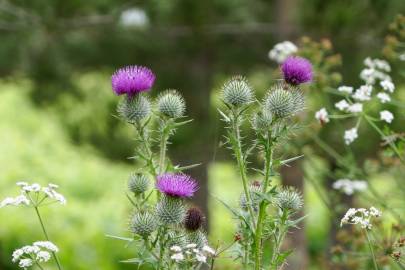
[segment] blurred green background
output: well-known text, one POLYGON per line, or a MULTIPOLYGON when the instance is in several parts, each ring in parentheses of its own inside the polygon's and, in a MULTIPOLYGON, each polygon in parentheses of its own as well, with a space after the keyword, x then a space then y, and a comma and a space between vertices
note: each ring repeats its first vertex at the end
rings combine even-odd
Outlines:
MULTIPOLYGON (((225 78, 235 74, 242 74, 248 77, 261 95, 277 77, 277 65, 268 59, 267 54, 274 44, 286 40, 298 41, 301 36, 308 36, 315 40, 328 37, 334 46, 333 50, 341 54, 343 66, 336 68, 347 84, 359 83, 358 74, 365 56, 379 56, 389 24, 397 14, 405 11, 404 0, 273 0, 215 0, 207 1, 173 0, 126 1, 120 0, 34 0, 0 0, 0 199, 18 194, 14 183, 21 180, 59 184, 68 201, 66 207, 52 206, 43 211, 52 238, 62 249, 60 256, 65 269, 135 269, 118 261, 131 257, 131 246, 126 248, 122 242, 105 237, 106 234, 127 235, 127 220, 131 209, 125 196, 126 179, 135 166, 128 158, 133 152, 133 130, 114 117, 118 98, 111 92, 110 77, 115 68, 130 64, 147 65, 158 75, 152 96, 167 88, 178 88, 185 96, 188 106, 188 115, 196 121, 176 133, 170 152, 175 162, 186 164, 200 162, 204 164, 190 173, 201 182, 201 188, 195 200, 208 214, 210 238, 214 246, 218 240, 231 241, 235 230, 231 215, 209 195, 219 196, 229 203, 236 204, 240 193, 239 178, 228 152, 218 148, 222 127, 215 107, 218 103, 218 89, 225 78)), ((42 238, 40 229, 33 214, 28 208, 0 208, 0 269, 17 269, 11 262, 11 253, 16 248, 42 238)), ((338 223, 330 217, 311 185, 304 183, 306 204, 304 212, 309 213, 304 230, 306 257, 309 269, 327 269, 319 262, 327 253, 331 223, 338 223)), ((317 175, 304 160, 304 172, 317 175)), ((230 269, 227 260, 222 260, 223 269, 230 269)), ((313 159, 323 167, 323 161, 314 155, 313 159)), ((309 104, 316 104, 316 95, 312 95, 309 104)))

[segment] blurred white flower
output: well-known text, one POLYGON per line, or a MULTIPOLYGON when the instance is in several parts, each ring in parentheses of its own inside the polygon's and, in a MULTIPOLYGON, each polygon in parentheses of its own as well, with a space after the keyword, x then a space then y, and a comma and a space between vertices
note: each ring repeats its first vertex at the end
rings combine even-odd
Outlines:
POLYGON ((349 86, 340 86, 339 88, 338 86, 338 91, 341 92, 345 93, 350 94, 353 92, 353 87, 349 86))
POLYGON ((388 123, 391 123, 394 118, 393 114, 390 112, 386 110, 380 112, 380 119, 388 123))
POLYGON ((146 26, 149 22, 147 15, 144 10, 137 8, 132 8, 125 10, 121 13, 120 20, 120 24, 126 27, 142 27, 146 26))
POLYGON ((268 55, 270 59, 275 61, 278 63, 282 63, 289 56, 297 52, 298 50, 297 46, 292 43, 293 42, 288 41, 284 41, 284 42, 279 43, 274 46, 273 49, 270 50, 268 55))
POLYGON ((389 72, 391 71, 391 68, 388 62, 384 60, 380 59, 372 59, 369 57, 367 57, 364 61, 364 65, 370 68, 382 70, 382 71, 389 72))
POLYGON ((405 61, 405 53, 403 53, 399 55, 399 60, 401 61, 405 61))
POLYGON ((196 256, 197 261, 201 262, 206 263, 206 258, 207 260, 206 256, 202 255, 204 254, 197 253, 196 256))
POLYGON ((204 251, 212 255, 215 255, 216 251, 215 253, 215 250, 207 245, 206 245, 201 249, 204 251))
POLYGON ((373 89, 371 85, 363 85, 358 88, 352 96, 355 99, 359 101, 367 101, 371 99, 371 94, 373 89))
POLYGON ((171 258, 172 259, 176 261, 177 262, 184 260, 184 255, 181 253, 176 253, 172 255, 171 258))
POLYGON ((332 186, 334 189, 339 190, 346 194, 347 195, 351 195, 355 192, 358 192, 366 190, 368 186, 367 182, 362 180, 338 179, 340 180, 335 181, 332 186))
POLYGON ((362 208, 357 209, 353 208, 349 209, 341 220, 341 226, 344 224, 354 224, 354 225, 358 224, 364 229, 370 229, 372 228, 371 219, 372 218, 381 216, 381 212, 377 209, 371 206, 369 210, 362 208))
POLYGON ((27 269, 25 268, 29 267, 33 265, 33 260, 28 258, 24 258, 26 259, 21 259, 19 263, 19 267, 22 268, 27 269))
POLYGON ((344 134, 344 138, 345 142, 347 145, 351 144, 354 140, 358 138, 357 128, 351 128, 353 129, 346 130, 344 134))
POLYGON ((349 103, 345 100, 342 100, 338 102, 335 105, 335 107, 342 111, 343 111, 349 107, 349 103))
POLYGON ((189 244, 188 245, 187 243, 186 248, 193 249, 197 247, 197 244, 193 243, 189 244))
POLYGON ((1 201, 0 204, 0 208, 10 205, 16 206, 23 205, 30 205, 30 202, 28 198, 23 194, 22 194, 18 196, 13 198, 14 197, 8 197, 1 201))
POLYGON ((38 241, 32 245, 28 245, 14 251, 12 255, 12 262, 16 263, 18 262, 19 267, 24 268, 30 267, 34 264, 36 264, 49 261, 51 258, 50 252, 58 252, 58 248, 52 242, 46 241, 38 241))
POLYGON ((176 246, 173 246, 169 249, 172 251, 177 252, 181 252, 182 250, 180 246, 174 245, 176 246))
POLYGON ((355 103, 351 105, 347 108, 347 111, 353 113, 357 113, 362 112, 363 108, 363 104, 359 103, 355 103))
POLYGON ((315 113, 315 118, 322 124, 328 123, 330 121, 328 115, 328 113, 325 108, 321 108, 320 110, 315 113))
POLYGON ((386 91, 391 92, 389 93, 393 93, 395 89, 395 85, 389 80, 385 80, 380 82, 381 87, 386 91))
POLYGON ((386 93, 385 92, 381 92, 377 94, 377 98, 379 99, 381 103, 385 103, 391 101, 391 100, 390 96, 386 93))

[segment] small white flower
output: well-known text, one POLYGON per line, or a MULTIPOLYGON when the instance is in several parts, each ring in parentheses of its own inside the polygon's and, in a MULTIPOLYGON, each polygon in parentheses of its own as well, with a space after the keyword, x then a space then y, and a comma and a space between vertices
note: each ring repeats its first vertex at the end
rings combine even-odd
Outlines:
POLYGON ((353 92, 353 87, 349 86, 340 86, 339 88, 338 86, 338 91, 341 92, 345 93, 350 94, 353 92))
POLYGON ((206 258, 207 260, 206 256, 205 256, 201 254, 197 253, 196 256, 197 261, 201 262, 206 263, 206 258))
POLYGON ((14 251, 12 255, 12 262, 15 262, 13 263, 17 262, 24 253, 25 252, 21 249, 18 249, 14 251))
POLYGON ((377 98, 379 99, 381 103, 385 103, 391 101, 391 100, 390 96, 386 93, 385 92, 381 92, 377 94, 377 98))
POLYGON ((30 203, 29 199, 24 195, 20 195, 16 197, 15 197, 14 201, 14 205, 16 206, 21 205, 29 205, 30 203))
POLYGON ((171 258, 171 259, 176 261, 177 262, 184 260, 184 255, 181 253, 176 253, 172 255, 171 258))
POLYGON ((366 181, 360 180, 340 179, 333 183, 332 187, 337 190, 339 190, 347 195, 351 195, 355 192, 360 192, 366 190, 368 185, 366 181))
POLYGON ((349 103, 345 100, 342 100, 338 102, 335 105, 335 107, 342 111, 343 111, 349 107, 349 103))
POLYGON ((385 80, 380 82, 381 87, 386 91, 391 92, 389 93, 393 93, 395 89, 395 85, 389 80, 385 80))
POLYGON ((51 257, 50 253, 47 251, 40 251, 37 253, 36 260, 39 262, 47 262, 51 257))
POLYGON ((197 244, 193 243, 189 244, 188 245, 187 243, 186 248, 191 249, 193 249, 197 247, 197 244))
POLYGON ((372 228, 371 219, 372 218, 381 216, 381 212, 377 209, 371 206, 369 210, 362 208, 357 209, 353 208, 350 208, 341 220, 341 226, 344 224, 358 224, 364 229, 370 229, 372 228))
POLYGON ((21 268, 25 268, 29 267, 33 265, 33 261, 32 259, 24 258, 26 259, 21 259, 19 263, 19 267, 21 268))
POLYGON ((394 118, 393 114, 390 112, 386 110, 380 112, 380 119, 388 123, 391 123, 394 118))
POLYGON ((347 111, 353 113, 357 113, 362 112, 363 108, 363 104, 359 103, 355 103, 351 105, 347 108, 347 111))
POLYGON ((370 207, 370 215, 374 217, 380 217, 382 215, 381 211, 380 211, 374 207, 370 207))
POLYGON ((373 68, 381 70, 386 72, 390 72, 391 70, 391 68, 388 62, 384 60, 380 59, 372 59, 369 57, 367 57, 364 61, 364 65, 370 68, 373 68))
POLYGON ((315 117, 321 124, 328 123, 329 121, 328 113, 325 108, 321 108, 320 110, 315 113, 315 117))
POLYGON ((405 61, 405 53, 403 53, 399 55, 399 60, 401 61, 405 61))
POLYGON ((16 185, 20 187, 23 187, 28 185, 28 183, 27 182, 19 181, 21 182, 17 182, 16 185))
POLYGON ((351 144, 354 140, 358 138, 357 128, 351 128, 353 129, 346 130, 344 134, 344 138, 345 142, 347 145, 351 144))
POLYGON ((204 251, 212 255, 215 255, 216 251, 215 253, 215 250, 207 245, 204 245, 202 249, 204 251))
POLYGON ((175 245, 171 247, 170 250, 174 252, 181 252, 182 250, 180 246, 175 245))
POLYGON ((352 96, 355 99, 359 101, 367 101, 371 99, 371 97, 372 89, 373 89, 371 85, 363 85, 358 88, 352 96))
POLYGON ((53 243, 49 241, 37 241, 33 243, 34 246, 47 249, 48 250, 54 252, 58 252, 59 250, 57 246, 53 243))
POLYGON ((270 59, 275 61, 278 63, 282 63, 289 56, 297 52, 298 50, 297 46, 292 43, 293 42, 288 41, 284 41, 275 45, 268 55, 270 59))

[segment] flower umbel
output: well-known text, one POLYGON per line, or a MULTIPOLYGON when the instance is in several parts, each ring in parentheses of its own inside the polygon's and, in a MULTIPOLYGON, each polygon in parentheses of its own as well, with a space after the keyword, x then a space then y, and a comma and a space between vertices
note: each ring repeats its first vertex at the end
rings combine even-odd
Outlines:
POLYGON ((156 186, 159 191, 169 196, 174 197, 182 197, 180 198, 188 197, 192 197, 194 193, 198 190, 198 185, 196 181, 190 176, 183 174, 179 174, 167 173, 157 177, 157 182, 156 186))
POLYGON ((150 90, 153 85, 155 80, 155 76, 153 72, 149 68, 141 66, 127 66, 117 70, 112 76, 111 80, 112 84, 113 91, 118 95, 126 94, 130 96, 137 94, 141 92, 150 90))
POLYGON ((303 83, 312 81, 313 77, 312 65, 306 58, 290 56, 285 60, 281 66, 282 73, 286 82, 293 85, 298 85, 303 83))

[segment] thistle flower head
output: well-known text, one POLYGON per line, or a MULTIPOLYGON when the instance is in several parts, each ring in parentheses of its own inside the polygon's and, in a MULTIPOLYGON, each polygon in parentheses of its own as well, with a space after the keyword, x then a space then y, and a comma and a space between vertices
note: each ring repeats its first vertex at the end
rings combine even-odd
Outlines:
POLYGON ((264 101, 264 110, 269 114, 281 119, 291 116, 304 109, 304 98, 302 92, 297 88, 289 86, 284 86, 279 84, 275 86, 268 92, 264 101))
POLYGON ((156 186, 159 191, 167 195, 167 196, 184 198, 185 197, 192 197, 194 193, 198 190, 198 185, 196 181, 188 175, 184 174, 180 174, 166 173, 157 177, 157 182, 156 186))
POLYGON ((128 189, 132 192, 136 194, 140 194, 143 193, 148 189, 149 185, 149 180, 147 176, 143 174, 139 173, 135 173, 131 174, 128 180, 128 189))
POLYGON ((202 248, 208 244, 208 241, 205 233, 201 230, 197 230, 197 231, 188 232, 187 235, 187 240, 189 244, 188 246, 195 248, 202 248))
POLYGON ((235 76, 225 83, 222 88, 222 97, 224 102, 231 105, 236 106, 244 105, 252 102, 254 97, 252 88, 248 82, 245 77, 239 76, 235 76))
POLYGON ((261 131, 267 131, 270 129, 273 119, 271 112, 266 110, 264 110, 255 114, 252 120, 252 125, 255 130, 260 132, 261 131))
POLYGON ((159 202, 156 206, 156 213, 160 221, 164 224, 180 224, 184 219, 185 213, 186 211, 182 200, 179 200, 173 197, 167 196, 163 196, 159 202))
POLYGON ((192 207, 187 210, 186 215, 184 221, 184 225, 186 229, 190 231, 194 231, 199 230, 204 222, 205 218, 202 212, 199 208, 195 207, 192 207))
POLYGON ((312 65, 307 59, 300 57, 290 56, 285 60, 281 66, 281 70, 284 76, 284 80, 288 83, 292 85, 298 85, 303 83, 312 81, 313 76, 312 65))
POLYGON ((130 231, 135 234, 141 235, 141 236, 145 237, 149 235, 157 229, 158 225, 158 223, 155 216, 149 212, 145 212, 141 213, 140 212, 134 214, 130 221, 130 231))
POLYGON ((183 116, 185 111, 185 102, 183 97, 175 90, 167 90, 161 94, 158 98, 157 104, 159 112, 171 118, 177 118, 183 116))
POLYGON ((112 76, 111 80, 112 84, 113 91, 118 95, 126 94, 132 96, 141 92, 147 91, 152 88, 155 80, 155 76, 153 72, 149 68, 141 66, 127 66, 117 70, 112 76))
POLYGON ((284 188, 277 194, 275 199, 275 203, 280 209, 285 210, 291 210, 296 211, 300 209, 302 207, 303 203, 302 195, 297 191, 293 188, 289 187, 291 188, 284 188))
POLYGON ((119 104, 117 110, 118 114, 125 120, 130 123, 135 123, 135 122, 143 119, 149 115, 151 111, 151 106, 149 101, 147 97, 140 95, 136 95, 138 96, 126 96, 119 104))
MULTIPOLYGON (((257 193, 261 191, 261 183, 257 181, 253 181, 255 182, 252 182, 249 188, 250 195, 252 206, 254 210, 257 210, 259 205, 260 199, 260 195, 257 193)), ((248 207, 248 202, 246 197, 244 193, 240 196, 240 204, 241 208, 246 210, 248 207)))

